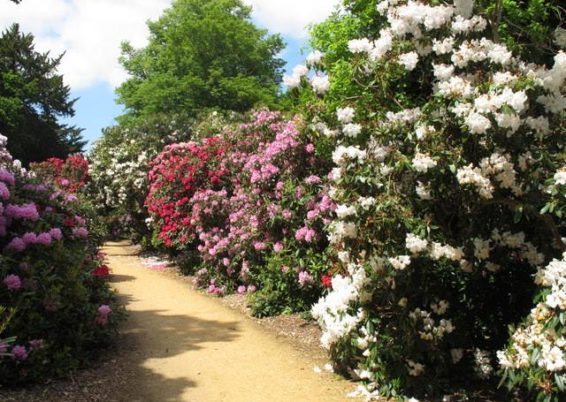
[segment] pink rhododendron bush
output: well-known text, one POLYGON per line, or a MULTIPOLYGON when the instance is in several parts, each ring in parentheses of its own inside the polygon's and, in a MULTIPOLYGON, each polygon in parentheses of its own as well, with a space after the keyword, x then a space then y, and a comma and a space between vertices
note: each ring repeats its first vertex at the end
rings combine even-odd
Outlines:
POLYGON ((213 294, 238 293, 253 293, 253 308, 256 315, 276 314, 286 311, 306 311, 321 294, 323 287, 322 278, 329 269, 326 251, 328 242, 322 229, 336 207, 326 193, 325 183, 330 163, 316 155, 315 148, 301 128, 299 121, 284 121, 278 113, 263 111, 254 114, 251 121, 200 142, 184 143, 169 146, 153 161, 150 176, 150 193, 146 202, 156 229, 164 245, 197 257, 201 267, 196 269, 196 282, 213 294))
MULTIPOLYGON (((63 374, 80 366, 91 355, 96 354, 96 348, 109 343, 109 336, 115 331, 118 318, 122 315, 104 279, 108 272, 104 270, 103 258, 96 253, 97 239, 89 232, 92 219, 79 199, 80 195, 64 191, 71 184, 57 175, 49 182, 43 168, 40 177, 21 168, 6 151, 6 137, 0 138, 0 339, 0 384, 17 384, 63 374), (51 183, 58 183, 60 188, 54 187, 51 183)), ((62 161, 63 165, 74 165, 78 160, 79 171, 85 172, 85 165, 75 157, 70 160, 62 161)), ((78 191, 79 185, 72 188, 78 191)))
POLYGON ((529 389, 526 399, 563 400, 566 396, 566 269, 565 254, 566 160, 564 114, 565 100, 566 54, 558 50, 551 66, 528 65, 501 43, 493 42, 486 18, 472 13, 473 3, 463 1, 435 6, 415 1, 384 1, 377 3, 371 27, 364 26, 365 36, 350 37, 342 58, 336 39, 306 60, 316 71, 300 66, 285 82, 304 98, 311 97, 309 113, 319 130, 334 143, 331 197, 336 204, 336 218, 328 226, 330 244, 341 264, 341 272, 332 278, 332 290, 312 308, 323 329, 322 344, 329 349, 337 368, 364 381, 358 392, 368 398, 402 394, 420 397, 436 395, 476 383, 496 388, 499 382, 512 389, 529 389))

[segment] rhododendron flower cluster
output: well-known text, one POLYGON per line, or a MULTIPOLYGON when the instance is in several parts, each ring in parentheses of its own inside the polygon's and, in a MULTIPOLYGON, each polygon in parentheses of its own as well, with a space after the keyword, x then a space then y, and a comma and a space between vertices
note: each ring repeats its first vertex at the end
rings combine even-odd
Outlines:
POLYGON ((5 137, 0 137, 0 206, 0 304, 3 316, 3 333, 16 341, 10 348, 3 340, 0 344, 0 383, 17 383, 35 380, 54 373, 59 374, 75 367, 85 359, 85 349, 105 343, 108 336, 116 327, 116 321, 95 310, 100 304, 113 302, 113 297, 105 282, 91 278, 91 270, 102 269, 98 260, 93 257, 97 243, 89 236, 87 219, 79 214, 80 208, 76 196, 67 191, 79 191, 87 177, 88 166, 81 156, 71 157, 68 161, 52 160, 39 167, 40 173, 24 171, 17 162, 15 165, 6 149, 5 137), (61 178, 74 169, 80 173, 67 182, 61 178), (108 326, 99 330, 96 320, 108 326))
POLYGON ((177 247, 181 248, 193 242, 196 238, 196 232, 192 229, 191 218, 191 198, 199 189, 219 187, 224 171, 217 165, 225 152, 224 145, 219 138, 207 138, 200 145, 194 142, 174 144, 170 145, 151 162, 149 176, 150 184, 146 204, 148 210, 151 215, 153 227, 158 228, 158 236, 166 247, 177 247))
MULTIPOLYGON (((328 227, 328 238, 340 262, 342 274, 333 278, 332 291, 312 309, 323 329, 322 342, 341 369, 357 374, 366 384, 365 395, 396 394, 403 388, 424 396, 443 381, 453 386, 466 375, 486 380, 496 375, 496 353, 508 339, 507 326, 520 322, 537 290, 530 277, 566 249, 563 239, 564 189, 563 185, 566 54, 560 50, 549 67, 525 63, 503 44, 489 38, 487 19, 474 13, 472 1, 456 1, 452 4, 384 0, 377 5, 376 30, 366 37, 352 37, 347 44, 349 54, 334 65, 324 65, 327 56, 331 61, 337 54, 328 54, 316 66, 329 76, 328 101, 313 100, 313 125, 327 139, 334 142, 331 197, 337 205, 336 218, 328 227)), ((537 331, 528 326, 517 331, 506 358, 510 382, 527 384, 528 375, 517 376, 527 363, 552 372, 528 383, 544 394, 565 393, 564 382, 552 374, 563 371, 560 340, 544 343, 540 339, 557 335, 544 324, 549 315, 544 313, 537 331), (538 344, 541 356, 528 345, 538 344)), ((561 307, 561 288, 554 286, 545 305, 548 310, 561 307)), ((296 234, 301 239, 308 237, 306 228, 296 234)), ((537 280, 549 287, 556 280, 537 280)), ((334 46, 326 49, 327 53, 337 52, 334 46)))
MULTIPOLYGON (((289 258, 293 250, 324 250, 326 242, 322 229, 334 209, 334 204, 325 192, 325 179, 321 178, 321 172, 326 172, 326 164, 314 155, 315 147, 298 128, 299 121, 283 121, 277 113, 262 111, 254 113, 253 120, 198 143, 172 144, 152 162, 150 194, 147 201, 153 223, 166 246, 182 250, 197 249, 203 267, 197 272, 196 282, 213 294, 223 294, 227 292, 250 293, 264 288, 263 268, 273 256, 289 258)), ((277 269, 277 275, 287 275, 295 290, 320 294, 320 269, 328 270, 326 266, 312 270, 307 272, 306 267, 298 267, 294 273, 277 269)))
POLYGON ((84 188, 89 180, 89 164, 82 154, 74 154, 65 159, 55 158, 49 158, 44 162, 32 164, 31 168, 39 177, 52 183, 56 186, 70 193, 75 193, 84 188))

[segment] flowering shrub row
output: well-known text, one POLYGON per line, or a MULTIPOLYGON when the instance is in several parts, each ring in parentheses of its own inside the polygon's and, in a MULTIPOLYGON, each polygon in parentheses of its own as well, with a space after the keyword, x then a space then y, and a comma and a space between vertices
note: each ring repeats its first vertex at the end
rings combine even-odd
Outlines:
POLYGON ((54 375, 59 375, 76 368, 94 351, 94 347, 105 345, 114 331, 121 313, 114 303, 114 298, 103 278, 107 274, 100 255, 96 253, 97 241, 89 233, 91 218, 76 195, 63 189, 75 191, 82 187, 87 173, 87 166, 82 158, 75 156, 66 161, 51 160, 40 166, 38 174, 27 172, 14 163, 6 149, 6 137, 0 137, 0 277, 0 384, 12 384, 31 381, 54 375), (44 180, 52 173, 51 181, 61 187, 57 188, 44 180))
MULTIPOLYGON (((316 77, 329 77, 329 85, 315 85, 314 79, 300 91, 327 95, 328 101, 314 98, 310 106, 318 130, 334 142, 332 184, 329 194, 337 205, 335 220, 327 227, 334 254, 341 262, 341 272, 332 279, 332 290, 312 308, 323 329, 322 344, 329 349, 337 367, 364 381, 358 392, 368 398, 405 393, 424 396, 448 391, 472 381, 497 383, 496 372, 503 367, 504 381, 510 388, 525 384, 541 400, 561 399, 565 391, 563 288, 564 265, 559 256, 565 250, 563 217, 565 200, 564 83, 566 76, 566 53, 558 52, 551 68, 524 63, 503 45, 486 38, 487 20, 473 13, 472 1, 456 1, 452 4, 431 5, 415 1, 383 1, 377 4, 375 31, 366 37, 350 37, 347 56, 335 64, 325 65, 325 55, 318 53, 310 57, 308 64, 319 70, 316 77), (533 298, 540 302, 524 324, 518 326, 507 346, 509 325, 518 325, 530 309, 533 298), (342 98, 345 85, 351 93, 342 98), (324 115, 325 123, 315 120, 324 115)), ((301 87, 309 73, 307 67, 297 68, 286 84, 301 87)))
POLYGON ((146 202, 154 225, 165 246, 189 252, 197 252, 201 264, 196 277, 197 282, 211 293, 222 294, 230 292, 249 293, 259 292, 254 296, 254 308, 257 315, 280 313, 284 311, 307 310, 320 294, 322 287, 321 277, 328 269, 325 252, 327 241, 321 229, 335 207, 325 191, 326 178, 319 175, 328 171, 328 165, 315 155, 315 148, 298 128, 299 121, 284 121, 277 113, 262 111, 254 114, 252 121, 198 142, 169 145, 153 162, 150 174, 150 192, 146 202))

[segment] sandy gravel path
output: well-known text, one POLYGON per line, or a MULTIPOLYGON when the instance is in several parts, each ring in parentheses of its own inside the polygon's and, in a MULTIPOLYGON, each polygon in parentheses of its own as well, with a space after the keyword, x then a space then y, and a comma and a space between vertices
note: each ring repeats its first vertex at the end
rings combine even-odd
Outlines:
POLYGON ((124 243, 109 243, 104 247, 113 273, 112 283, 128 306, 129 318, 123 329, 129 345, 131 362, 130 369, 134 371, 131 381, 115 396, 117 401, 133 401, 248 402, 329 402, 352 400, 344 396, 353 386, 331 374, 317 374, 312 370, 316 362, 288 343, 267 332, 250 319, 224 305, 220 301, 191 289, 187 284, 142 266, 136 255, 136 249, 124 243))

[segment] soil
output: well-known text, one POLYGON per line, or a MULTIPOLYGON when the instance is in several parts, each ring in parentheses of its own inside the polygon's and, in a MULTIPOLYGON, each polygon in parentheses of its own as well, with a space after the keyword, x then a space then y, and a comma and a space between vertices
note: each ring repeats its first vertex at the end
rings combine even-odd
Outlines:
POLYGON ((250 319, 242 296, 234 295, 221 298, 211 297, 193 288, 190 278, 184 277, 166 264, 139 258, 139 249, 124 242, 111 242, 104 247, 112 272, 111 282, 129 311, 129 317, 116 344, 90 369, 81 371, 66 379, 19 390, 0 390, 0 401, 44 402, 129 401, 254 402, 319 402, 348 401, 346 394, 354 388, 353 384, 334 374, 325 372, 318 374, 312 368, 326 364, 325 351, 318 347, 319 330, 316 326, 295 315, 261 319, 250 319))

